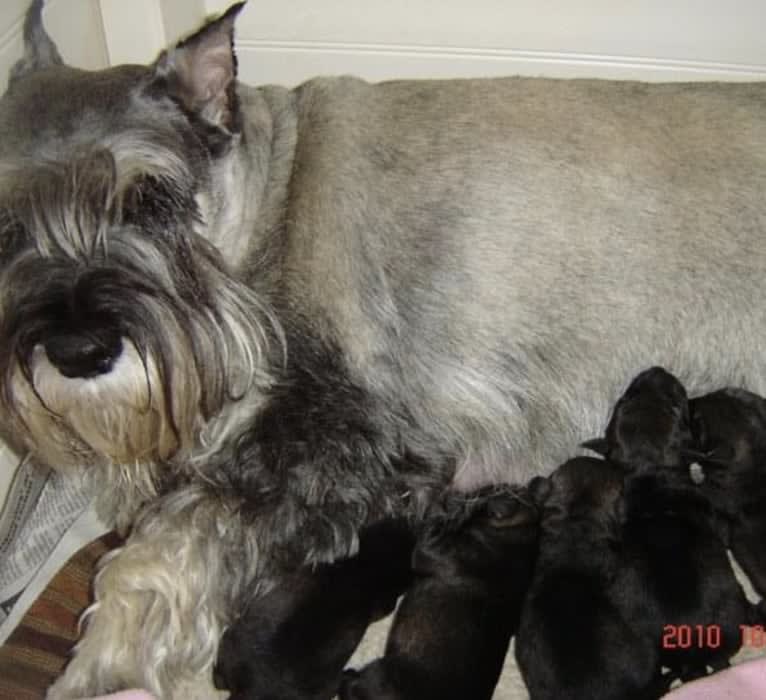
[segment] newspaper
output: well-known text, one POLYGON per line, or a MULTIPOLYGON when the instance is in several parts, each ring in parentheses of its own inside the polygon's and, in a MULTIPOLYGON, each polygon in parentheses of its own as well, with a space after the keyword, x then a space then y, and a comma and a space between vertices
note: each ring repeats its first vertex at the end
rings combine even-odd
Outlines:
POLYGON ((80 548, 106 531, 89 507, 89 500, 78 475, 64 475, 44 468, 27 458, 19 458, 3 445, 0 449, 0 554, 0 645, 6 640, 28 608, 63 564, 80 548))

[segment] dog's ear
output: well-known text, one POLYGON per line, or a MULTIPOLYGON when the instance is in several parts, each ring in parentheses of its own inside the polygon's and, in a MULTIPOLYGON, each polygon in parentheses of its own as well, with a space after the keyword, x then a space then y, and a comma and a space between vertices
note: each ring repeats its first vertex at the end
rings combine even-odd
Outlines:
POLYGON ((23 29, 24 55, 12 68, 9 75, 9 86, 15 82, 38 70, 57 65, 62 65, 63 61, 56 46, 47 33, 44 27, 42 15, 44 0, 33 0, 27 11, 23 29))
POLYGON ((538 507, 542 507, 550 496, 553 489, 552 481, 548 478, 540 476, 536 476, 527 484, 527 492, 534 504, 538 507))
POLYGON ((588 449, 600 455, 605 456, 608 451, 608 441, 604 437, 587 440, 579 444, 582 447, 588 449))
POLYGON ((486 504, 487 513, 489 524, 493 527, 500 529, 516 527, 534 521, 536 517, 536 511, 529 507, 518 497, 513 497, 508 494, 491 497, 486 504))
POLYGON ((234 23, 246 3, 240 2, 230 7, 224 14, 208 23, 195 33, 181 42, 174 48, 162 53, 154 66, 150 89, 173 98, 190 116, 229 134, 239 132, 239 106, 236 91, 237 61, 234 49, 234 23))

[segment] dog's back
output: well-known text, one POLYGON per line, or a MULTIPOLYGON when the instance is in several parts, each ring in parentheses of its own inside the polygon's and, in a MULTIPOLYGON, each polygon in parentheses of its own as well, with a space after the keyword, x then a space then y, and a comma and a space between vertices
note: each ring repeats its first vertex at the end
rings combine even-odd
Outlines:
MULTIPOLYGON (((489 456, 493 448, 509 451, 515 480, 524 480, 562 460, 572 445, 597 431, 623 380, 653 362, 669 367, 694 391, 752 365, 752 358, 739 355, 764 325, 757 286, 750 283, 766 263, 757 235, 766 220, 761 198, 766 131, 765 86, 672 85, 523 79, 369 84, 346 78, 309 83, 298 92, 299 141, 290 202, 292 276, 285 282, 316 315, 328 318, 361 382, 399 398, 406 396, 415 416, 445 431, 443 445, 471 434, 483 445, 460 476, 468 483, 483 476, 507 478, 489 456), (366 265, 340 268, 336 262, 349 257, 349 245, 366 253, 366 265), (375 348, 395 353, 397 363, 378 365, 375 348), (731 193, 750 203, 745 221, 731 193), (691 217, 687 201, 705 201, 691 217), (349 213, 350 196, 366 203, 349 213), (700 352, 711 359, 699 374, 700 352), (322 220, 322 232, 308 225, 322 220), (726 319, 738 318, 735 330, 726 319)), ((746 369, 748 381, 760 387, 763 377, 746 369)))

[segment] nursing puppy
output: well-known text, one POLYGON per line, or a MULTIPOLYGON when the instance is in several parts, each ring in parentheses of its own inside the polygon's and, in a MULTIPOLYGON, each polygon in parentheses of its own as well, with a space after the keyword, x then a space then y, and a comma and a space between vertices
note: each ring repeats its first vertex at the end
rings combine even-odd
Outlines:
POLYGON ((534 490, 542 508, 540 550, 535 573, 522 614, 515 649, 518 666, 533 700, 655 700, 667 689, 668 683, 661 675, 659 642, 635 627, 634 612, 648 582, 640 577, 635 569, 622 566, 622 500, 623 470, 611 462, 595 458, 581 457, 566 461, 548 480, 538 479, 534 490))
POLYGON ((704 469, 705 479, 701 487, 728 526, 728 546, 760 595, 766 597, 766 476, 766 401, 760 396, 742 389, 727 388, 691 400, 690 408, 695 449, 704 454, 700 461, 704 469))
POLYGON ((753 623, 753 611, 731 569, 723 540, 723 524, 714 512, 703 490, 693 483, 688 467, 693 455, 690 409, 685 389, 676 377, 658 366, 639 374, 630 384, 615 406, 603 439, 584 443, 587 447, 601 451, 624 470, 624 522, 622 528, 622 577, 644 581, 644 586, 623 596, 621 605, 627 620, 636 631, 658 646, 662 665, 671 669, 668 678, 693 679, 706 673, 706 667, 723 668, 739 649, 741 640, 739 625, 753 623), (673 631, 683 626, 693 629, 716 626, 722 638, 719 645, 694 644, 686 649, 674 641, 673 631))
POLYGON ((273 590, 261 596, 254 596, 248 607, 223 636, 214 673, 216 687, 231 690, 231 700, 329 700, 336 695, 344 666, 362 638, 369 624, 393 611, 398 597, 405 591, 411 580, 411 564, 414 536, 408 524, 400 521, 385 521, 366 529, 361 535, 359 553, 353 558, 300 571, 288 576, 273 590))
POLYGON ((681 467, 682 455, 687 454, 691 444, 688 398, 685 388, 676 377, 661 367, 653 367, 638 374, 631 382, 614 407, 603 438, 586 441, 582 445, 601 454, 612 462, 630 470, 645 470, 663 466, 681 467))
POLYGON ((692 483, 688 474, 675 468, 659 468, 653 472, 629 477, 625 486, 625 522, 623 528, 623 568, 633 580, 636 576, 645 584, 624 600, 633 612, 627 617, 635 631, 653 642, 660 652, 661 664, 670 669, 669 680, 679 676, 685 682, 706 675, 708 666, 717 671, 729 665, 729 660, 739 651, 742 641, 740 626, 761 623, 755 607, 747 599, 731 567, 721 535, 721 524, 711 504, 700 487, 692 483), (690 645, 679 640, 678 630, 684 627, 697 633, 699 629, 715 628, 718 637, 712 644, 696 636, 690 645))
POLYGON ((339 694, 343 700, 490 700, 498 680, 512 635, 517 629, 523 600, 531 578, 537 550, 538 530, 537 513, 523 492, 477 493, 466 515, 452 514, 445 525, 438 526, 417 545, 413 558, 415 581, 401 602, 388 638, 384 657, 355 672, 348 672, 339 694))
POLYGON ((85 72, 66 65, 43 28, 41 0, 34 0, 24 27, 24 48, 0 105, 0 430, 20 449, 53 468, 84 473, 102 516, 131 533, 125 547, 105 561, 95 583, 95 602, 72 660, 50 694, 52 700, 87 697, 126 687, 142 687, 169 699, 181 680, 208 684, 219 638, 254 590, 269 590, 287 570, 349 556, 363 526, 389 516, 422 517, 434 495, 453 484, 466 491, 491 482, 523 483, 568 458, 574 445, 596 433, 623 380, 651 362, 667 366, 696 394, 738 382, 764 392, 766 325, 762 288, 766 259, 761 233, 766 227, 766 86, 759 84, 653 84, 584 80, 506 79, 369 83, 350 77, 315 79, 293 89, 241 85, 232 41, 239 4, 148 64, 85 72))

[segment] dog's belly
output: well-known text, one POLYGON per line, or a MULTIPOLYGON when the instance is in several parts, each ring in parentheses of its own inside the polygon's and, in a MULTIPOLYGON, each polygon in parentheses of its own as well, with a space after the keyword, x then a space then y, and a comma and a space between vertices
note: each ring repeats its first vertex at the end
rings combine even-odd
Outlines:
POLYGON ((760 239, 766 222, 765 186, 766 138, 766 90, 762 85, 655 86, 629 83, 528 80, 367 84, 347 79, 321 82, 308 111, 293 184, 290 266, 300 284, 303 304, 329 318, 356 377, 374 391, 406 404, 433 439, 455 447, 464 458, 456 480, 467 487, 488 479, 519 479, 548 470, 605 425, 609 406, 633 374, 655 363, 675 372, 693 393, 730 383, 764 391, 759 348, 766 342, 759 281, 766 270, 760 239))

